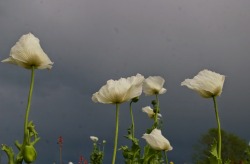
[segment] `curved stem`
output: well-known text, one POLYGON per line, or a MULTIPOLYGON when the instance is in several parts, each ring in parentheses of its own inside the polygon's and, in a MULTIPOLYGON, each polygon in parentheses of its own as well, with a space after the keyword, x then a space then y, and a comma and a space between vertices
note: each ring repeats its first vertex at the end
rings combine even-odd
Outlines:
POLYGON ((5 152, 8 157, 8 164, 15 164, 14 160, 14 156, 15 156, 13 151, 12 148, 6 145, 2 145, 2 150, 5 152))
POLYGON ((219 159, 221 159, 221 129, 219 117, 217 104, 216 99, 216 97, 213 97, 214 106, 215 110, 216 117, 218 128, 218 144, 217 148, 218 154, 219 159))
POLYGON ((116 157, 117 147, 118 137, 119 123, 119 104, 116 104, 116 126, 115 135, 114 148, 112 162, 112 164, 115 164, 116 157))
POLYGON ((132 139, 134 139, 134 133, 135 129, 134 120, 132 108, 132 105, 133 101, 131 101, 130 104, 130 113, 132 125, 131 124, 131 129, 132 139))
POLYGON ((24 125, 24 135, 23 144, 25 145, 29 142, 28 131, 28 120, 30 109, 32 96, 34 84, 34 72, 35 70, 34 65, 31 69, 31 80, 29 93, 27 106, 26 111, 24 125))

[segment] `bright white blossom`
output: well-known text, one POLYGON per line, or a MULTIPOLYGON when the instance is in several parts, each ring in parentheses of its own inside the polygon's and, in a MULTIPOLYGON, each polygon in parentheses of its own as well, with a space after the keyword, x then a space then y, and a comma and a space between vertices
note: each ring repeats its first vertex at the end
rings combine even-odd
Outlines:
POLYGON ((201 71, 192 79, 187 79, 181 83, 182 86, 186 86, 191 89, 199 93, 202 97, 207 98, 209 98, 221 95, 224 82, 225 78, 225 76, 209 70, 205 69, 206 70, 201 71))
MULTIPOLYGON (((145 106, 147 107, 142 108, 142 111, 146 113, 148 116, 148 117, 153 118, 154 118, 155 112, 154 114, 154 110, 149 106, 145 106)), ((161 117, 162 117, 162 115, 158 113, 158 118, 161 117)))
POLYGON ((146 95, 151 95, 162 94, 166 92, 167 91, 163 86, 165 82, 165 81, 162 77, 158 76, 150 76, 146 79, 145 80, 143 84, 143 91, 145 94, 146 95))
POLYGON ((69 162, 68 164, 73 164, 73 162, 69 162))
POLYGON ((169 141, 162 135, 161 130, 157 129, 154 129, 150 134, 146 134, 146 133, 142 136, 150 146, 152 148, 155 150, 160 150, 169 151, 173 149, 173 147, 171 146, 169 141))
POLYGON ((90 136, 90 138, 93 142, 97 142, 98 141, 98 137, 94 136, 90 136))
POLYGON ((10 57, 6 59, 2 60, 2 62, 4 62, 17 65, 23 67, 27 69, 31 69, 33 65, 35 69, 51 69, 53 64, 51 61, 42 49, 39 42, 39 39, 34 36, 33 34, 29 33, 27 34, 22 36, 19 40, 11 49, 10 53, 10 57))
POLYGON ((93 94, 92 99, 95 103, 96 102, 107 104, 119 104, 130 100, 141 95, 142 91, 142 84, 144 80, 144 77, 140 74, 136 74, 138 75, 126 78, 121 78, 118 80, 108 80, 106 84, 107 85, 102 86, 99 91, 93 94))

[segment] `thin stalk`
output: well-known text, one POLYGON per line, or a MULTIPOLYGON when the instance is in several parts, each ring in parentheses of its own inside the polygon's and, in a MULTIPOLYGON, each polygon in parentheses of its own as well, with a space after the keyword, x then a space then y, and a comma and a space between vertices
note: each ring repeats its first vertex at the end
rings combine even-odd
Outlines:
POLYGON ((156 101, 157 105, 156 103, 156 109, 154 117, 154 121, 157 127, 158 125, 158 119, 159 107, 159 103, 158 94, 156 94, 156 101))
POLYGON ((218 144, 217 148, 218 154, 219 159, 221 159, 221 129, 219 117, 217 104, 216 99, 216 97, 213 97, 214 106, 216 117, 218 128, 218 144))
POLYGON ((104 157, 104 153, 105 145, 103 143, 103 150, 102 148, 103 155, 104 157))
POLYGON ((62 146, 60 144, 59 149, 60 160, 60 164, 62 164, 62 146))
POLYGON ((116 107, 116 126, 115 135, 114 148, 112 162, 112 164, 115 164, 116 157, 117 147, 118 137, 119 123, 119 105, 117 102, 116 107))
POLYGON ((27 106, 26 111, 24 125, 24 135, 23 144, 25 145, 29 143, 29 139, 28 134, 29 136, 28 132, 29 134, 28 129, 28 121, 30 109, 32 96, 34 84, 34 74, 35 70, 34 66, 32 66, 31 71, 31 77, 30 88, 29 93, 27 106))
POLYGON ((164 151, 164 154, 163 152, 166 164, 168 164, 168 162, 167 151, 164 151))
POLYGON ((132 139, 134 139, 134 133, 135 129, 134 120, 132 108, 132 105, 133 101, 131 101, 130 104, 130 113, 132 125, 131 124, 131 129, 132 139))

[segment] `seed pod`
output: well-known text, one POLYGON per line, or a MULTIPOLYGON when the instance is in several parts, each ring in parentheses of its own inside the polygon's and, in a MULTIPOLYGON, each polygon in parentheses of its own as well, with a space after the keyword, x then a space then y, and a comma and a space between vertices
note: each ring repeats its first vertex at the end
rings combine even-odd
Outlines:
POLYGON ((34 145, 26 145, 24 148, 23 153, 24 161, 27 163, 31 163, 35 161, 37 156, 37 153, 34 147, 32 146, 34 145))

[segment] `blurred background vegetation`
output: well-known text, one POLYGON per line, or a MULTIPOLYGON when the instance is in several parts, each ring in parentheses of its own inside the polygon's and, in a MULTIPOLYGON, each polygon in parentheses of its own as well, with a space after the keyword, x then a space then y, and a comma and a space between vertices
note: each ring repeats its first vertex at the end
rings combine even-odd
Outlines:
MULTIPOLYGON (((222 160, 225 161, 230 160, 230 164, 250 164, 250 148, 249 143, 245 140, 232 133, 227 132, 224 130, 221 131, 222 135, 222 160)), ((215 128, 211 128, 213 129, 209 129, 207 133, 202 135, 198 141, 194 146, 193 162, 196 164, 209 164, 208 155, 209 157, 210 153, 211 146, 214 141, 217 137, 217 129, 215 128)))

